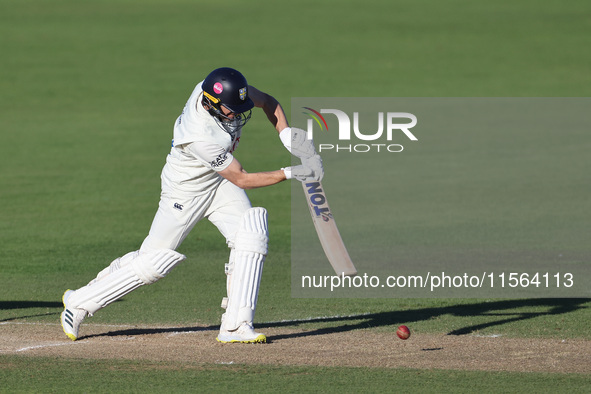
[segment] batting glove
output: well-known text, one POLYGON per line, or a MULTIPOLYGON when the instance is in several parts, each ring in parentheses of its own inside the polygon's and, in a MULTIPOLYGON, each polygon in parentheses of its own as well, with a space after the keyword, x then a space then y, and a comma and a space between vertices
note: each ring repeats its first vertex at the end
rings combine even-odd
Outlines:
POLYGON ((286 176, 286 179, 295 179, 301 182, 310 181, 314 175, 314 171, 310 168, 303 165, 297 165, 297 166, 282 168, 286 176))
POLYGON ((306 167, 310 168, 313 172, 313 175, 306 181, 320 181, 323 179, 324 173, 322 158, 318 154, 314 154, 314 155, 308 158, 302 158, 302 164, 306 167))
POLYGON ((314 146, 313 140, 307 138, 307 132, 298 128, 287 127, 280 132, 279 136, 286 149, 293 155, 302 159, 311 157, 317 153, 314 146))

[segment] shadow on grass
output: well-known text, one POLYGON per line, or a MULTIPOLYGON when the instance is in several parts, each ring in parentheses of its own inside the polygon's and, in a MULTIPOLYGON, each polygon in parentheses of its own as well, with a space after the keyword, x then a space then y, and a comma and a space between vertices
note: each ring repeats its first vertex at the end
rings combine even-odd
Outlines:
MULTIPOLYGON (((136 328, 112 331, 107 333, 83 336, 78 339, 111 336, 121 336, 144 335, 164 333, 185 333, 190 332, 215 331, 219 330, 219 325, 206 327, 199 326, 193 327, 163 328, 136 328)), ((60 312, 56 312, 28 315, 20 315, 4 319, 0 319, 0 323, 5 322, 43 316, 54 315, 60 315, 63 308, 62 302, 27 301, 0 301, 0 311, 5 310, 12 310, 36 308, 59 308, 60 312)), ((117 301, 122 303, 122 300, 117 301)))
MULTIPOLYGON (((480 302, 440 307, 413 309, 407 310, 345 316, 262 323, 256 324, 256 329, 284 327, 295 327, 311 323, 327 323, 327 327, 320 328, 303 332, 269 336, 269 342, 290 338, 305 337, 350 331, 374 327, 387 326, 433 319, 445 315, 464 317, 498 317, 498 319, 485 323, 463 327, 447 333, 449 335, 465 335, 486 328, 543 316, 566 314, 580 309, 587 308, 584 304, 591 301, 589 298, 579 299, 538 299, 508 300, 489 302, 480 302), (522 311, 516 311, 520 308, 541 308, 540 312, 522 311)), ((81 337, 86 338, 110 336, 143 335, 167 333, 184 333, 210 331, 218 331, 219 325, 204 327, 191 327, 140 329, 128 329, 81 337)))
POLYGON ((441 307, 414 309, 401 311, 383 312, 342 317, 321 318, 297 321, 290 321, 274 323, 258 324, 257 328, 288 326, 291 327, 306 323, 329 323, 340 322, 344 324, 298 333, 273 336, 272 340, 330 334, 374 327, 389 326, 433 319, 443 315, 448 315, 462 317, 498 317, 498 319, 485 323, 463 327, 447 333, 447 335, 464 335, 487 328, 514 322, 527 320, 542 316, 559 315, 569 313, 580 309, 589 308, 583 304, 591 301, 588 297, 577 299, 538 299, 508 300, 489 302, 482 302, 441 307), (538 312, 521 312, 514 310, 520 308, 535 308, 546 309, 538 312), (356 321, 352 324, 345 324, 349 321, 356 321))
MULTIPOLYGON (((60 302, 31 301, 30 301, 0 301, 0 311, 7 310, 20 309, 43 308, 63 308, 63 304, 60 302)), ((24 319, 34 317, 38 317, 56 314, 60 314, 56 312, 50 313, 45 313, 23 316, 18 316, 4 319, 0 319, 0 322, 6 322, 16 320, 24 319)))
MULTIPOLYGON (((256 324, 257 329, 284 327, 293 327, 313 323, 327 323, 327 327, 319 328, 304 332, 270 336, 269 341, 351 331, 359 329, 404 324, 432 319, 445 315, 461 317, 497 317, 497 319, 484 323, 462 327, 447 333, 447 335, 466 335, 476 331, 513 322, 529 320, 537 317, 566 314, 580 309, 589 308, 583 304, 590 302, 591 298, 570 299, 539 299, 507 300, 488 302, 480 302, 439 307, 413 309, 407 310, 322 318, 317 318, 256 324), (541 311, 517 311, 521 308, 537 308, 541 311)), ((79 339, 98 337, 144 335, 171 333, 185 333, 211 331, 216 331, 220 328, 217 324, 205 327, 135 328, 111 331, 106 333, 84 336, 79 339)), ((59 302, 0 301, 0 309, 16 309, 45 307, 50 308, 63 307, 59 302)), ((0 321, 16 320, 35 316, 21 316, 0 321)))
POLYGON ((63 304, 60 302, 31 301, 0 301, 0 310, 20 309, 39 308, 62 308, 63 304))

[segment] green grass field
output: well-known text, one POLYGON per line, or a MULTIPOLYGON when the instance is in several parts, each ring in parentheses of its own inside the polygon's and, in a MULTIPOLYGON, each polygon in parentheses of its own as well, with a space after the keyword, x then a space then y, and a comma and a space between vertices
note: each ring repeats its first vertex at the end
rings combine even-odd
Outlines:
MULTIPOLYGON (((0 322, 57 322, 64 289, 82 286, 113 259, 139 247, 149 228, 158 203, 161 170, 172 139, 172 125, 196 83, 215 67, 230 66, 242 70, 251 84, 277 97, 290 115, 290 97, 591 97, 590 22, 591 5, 587 2, 507 0, 489 2, 451 1, 295 1, 284 3, 265 1, 212 3, 181 0, 72 1, 0 1, 0 240, 0 322)), ((422 391, 588 391, 590 375, 566 375, 398 369, 371 369, 200 365, 160 365, 144 362, 98 362, 24 357, 0 354, 1 392, 58 392, 91 375, 90 385, 101 382, 102 387, 79 387, 79 391, 190 391, 197 380, 205 392, 234 389, 306 391, 397 391, 402 387, 422 391)), ((410 322, 417 333, 499 333, 505 336, 590 339, 591 299, 492 300, 474 299, 299 299, 290 296, 290 184, 286 183, 248 193, 254 206, 263 205, 269 210, 270 250, 263 278, 256 321, 267 322, 325 316, 373 314, 371 319, 359 318, 360 326, 389 331, 395 323, 410 322)), ((223 238, 210 223, 200 223, 179 250, 189 259, 156 285, 141 288, 93 317, 92 323, 181 325, 218 323, 225 284, 223 266, 228 254, 223 238)), ((248 172, 276 169, 289 164, 290 157, 259 110, 247 126, 237 156, 248 172)), ((575 201, 584 201, 583 206, 569 205, 569 215, 588 218, 588 153, 568 179, 581 179, 581 185, 567 184, 575 201)), ((567 245, 589 265, 589 245, 585 237, 577 237, 567 245)), ((518 228, 524 217, 515 212, 507 218, 509 227, 518 228)), ((580 151, 589 152, 591 136, 578 142, 580 151)), ((315 328, 341 324, 336 321, 309 323, 315 328)), ((578 220, 582 234, 590 221, 578 220)), ((533 227, 545 228, 544 215, 533 227)), ((522 154, 536 154, 524 147, 522 154)))

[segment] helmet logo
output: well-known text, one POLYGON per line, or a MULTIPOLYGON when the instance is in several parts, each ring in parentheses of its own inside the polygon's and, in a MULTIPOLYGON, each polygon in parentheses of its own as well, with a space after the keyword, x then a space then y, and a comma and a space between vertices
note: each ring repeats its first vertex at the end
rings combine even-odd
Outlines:
POLYGON ((221 83, 217 82, 213 85, 213 89, 216 94, 218 94, 222 93, 223 89, 223 85, 221 83))
POLYGON ((246 97, 247 92, 247 88, 246 87, 239 89, 239 94, 240 100, 244 101, 246 97))

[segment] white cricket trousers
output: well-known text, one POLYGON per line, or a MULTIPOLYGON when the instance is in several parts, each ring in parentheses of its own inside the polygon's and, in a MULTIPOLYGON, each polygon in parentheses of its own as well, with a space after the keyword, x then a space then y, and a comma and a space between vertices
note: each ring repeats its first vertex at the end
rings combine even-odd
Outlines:
POLYGON ((176 250, 199 221, 204 218, 208 218, 218 229, 226 239, 229 246, 233 245, 235 235, 238 229, 239 223, 245 211, 252 207, 250 202, 244 190, 224 179, 218 188, 211 192, 197 196, 172 190, 163 185, 158 211, 155 216, 150 230, 141 247, 140 252, 152 251, 158 249, 169 249, 176 250))

